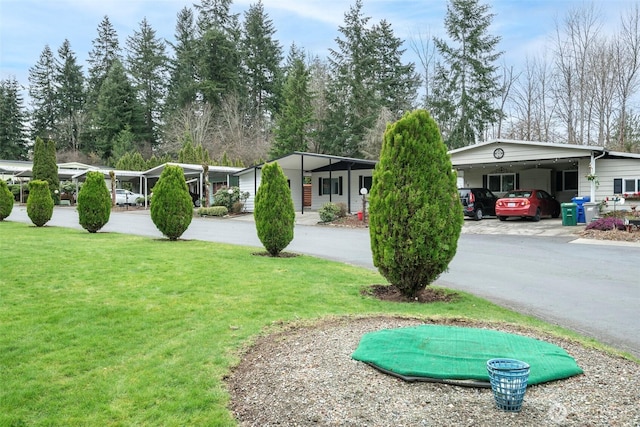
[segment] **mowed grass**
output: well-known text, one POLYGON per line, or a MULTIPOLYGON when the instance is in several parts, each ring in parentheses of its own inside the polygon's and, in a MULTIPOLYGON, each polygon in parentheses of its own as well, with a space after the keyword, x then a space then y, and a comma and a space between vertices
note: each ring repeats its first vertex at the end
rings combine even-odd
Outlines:
POLYGON ((238 361, 239 350, 253 338, 279 323, 332 316, 382 314, 424 317, 459 317, 527 324, 550 329, 538 322, 464 293, 453 303, 415 304, 389 303, 360 295, 362 287, 385 282, 376 272, 305 256, 289 258, 273 258, 253 255, 257 249, 197 241, 174 242, 110 233, 90 234, 82 231, 51 227, 38 228, 20 223, 0 222, 0 426, 136 426, 219 426, 236 425, 227 407, 229 398, 222 379, 238 361))

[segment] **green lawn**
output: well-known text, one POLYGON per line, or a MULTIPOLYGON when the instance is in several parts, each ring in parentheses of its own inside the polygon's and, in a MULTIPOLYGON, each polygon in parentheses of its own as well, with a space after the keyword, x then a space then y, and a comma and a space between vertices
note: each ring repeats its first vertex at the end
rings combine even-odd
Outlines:
POLYGON ((228 396, 222 379, 238 361, 238 350, 258 334, 278 323, 336 315, 391 314, 424 317, 464 317, 526 324, 549 330, 553 328, 464 293, 455 303, 415 304, 386 303, 359 294, 364 286, 385 282, 376 272, 305 256, 277 259, 253 255, 256 249, 196 241, 168 241, 106 233, 90 234, 83 231, 50 227, 38 228, 20 223, 0 222, 0 426, 128 426, 132 425, 195 426, 224 426, 236 424, 227 408, 228 396))

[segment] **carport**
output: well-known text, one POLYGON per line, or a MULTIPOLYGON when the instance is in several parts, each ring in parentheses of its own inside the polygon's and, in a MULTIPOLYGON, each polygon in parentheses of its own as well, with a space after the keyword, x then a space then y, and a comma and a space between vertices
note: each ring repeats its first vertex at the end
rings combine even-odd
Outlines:
MULTIPOLYGON (((159 178, 167 165, 178 166, 183 169, 185 178, 188 184, 194 183, 198 199, 204 198, 203 189, 205 181, 205 173, 203 165, 176 163, 167 163, 148 170, 142 173, 147 183, 152 188, 159 178)), ((233 175, 241 169, 236 167, 209 165, 207 177, 209 183, 212 187, 209 195, 213 195, 215 188, 224 185, 231 187, 233 175)))
MULTIPOLYGON (((600 184, 604 183, 605 177, 614 172, 616 165, 612 163, 605 163, 603 157, 614 159, 613 155, 602 147, 499 139, 457 149, 449 152, 452 165, 459 175, 458 187, 485 187, 499 195, 516 188, 540 188, 554 195, 561 202, 569 202, 575 196, 590 196, 592 202, 596 200, 597 183, 588 177, 600 176, 600 184)), ((613 188, 613 177, 611 181, 613 188)))
MULTIPOLYGON (((296 209, 304 214, 305 206, 305 186, 310 186, 311 193, 319 200, 331 202, 345 202, 348 211, 352 212, 351 208, 354 197, 360 197, 360 188, 370 186, 372 172, 377 162, 373 160, 358 159, 331 155, 301 152, 293 152, 287 155, 271 160, 267 163, 275 162, 279 164, 288 179, 296 209), (356 180, 353 174, 357 171, 362 172, 356 180), (311 182, 305 185, 305 181, 311 182)), ((261 180, 261 170, 264 164, 260 164, 241 170, 237 174, 241 191, 249 191, 250 197, 247 202, 250 211, 253 206, 253 201, 261 180)))
POLYGON ((141 171, 133 171, 110 169, 103 169, 97 169, 85 170, 78 172, 78 171, 72 176, 72 180, 77 187, 80 182, 86 181, 86 174, 91 171, 100 173, 104 176, 105 180, 110 180, 112 171, 116 182, 116 187, 118 187, 117 182, 137 182, 137 187, 140 193, 145 195, 145 208, 147 205, 148 187, 146 178, 141 171))

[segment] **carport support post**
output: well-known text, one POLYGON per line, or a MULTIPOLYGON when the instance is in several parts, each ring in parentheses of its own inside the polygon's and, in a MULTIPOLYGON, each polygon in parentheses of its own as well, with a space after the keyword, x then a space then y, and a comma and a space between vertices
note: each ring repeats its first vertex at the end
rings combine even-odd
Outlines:
POLYGON ((305 199, 304 188, 304 155, 300 155, 301 161, 300 169, 301 177, 301 214, 304 214, 304 203, 305 199))

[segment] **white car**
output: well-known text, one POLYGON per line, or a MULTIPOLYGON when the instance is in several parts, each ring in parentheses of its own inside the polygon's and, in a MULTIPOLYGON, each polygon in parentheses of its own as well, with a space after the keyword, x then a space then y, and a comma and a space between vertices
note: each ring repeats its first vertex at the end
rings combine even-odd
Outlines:
POLYGON ((116 199, 115 201, 116 205, 129 205, 134 206, 137 204, 137 200, 140 198, 144 199, 144 195, 137 193, 135 193, 125 189, 116 189, 116 199))

